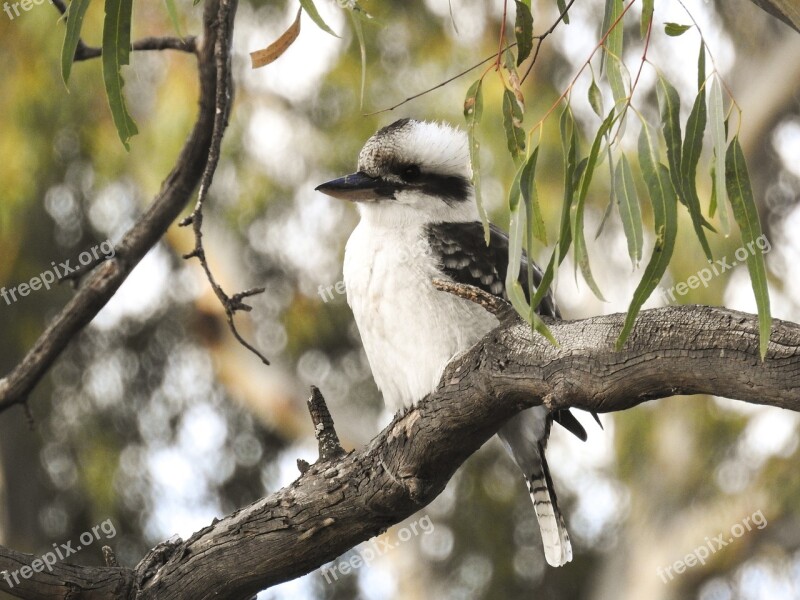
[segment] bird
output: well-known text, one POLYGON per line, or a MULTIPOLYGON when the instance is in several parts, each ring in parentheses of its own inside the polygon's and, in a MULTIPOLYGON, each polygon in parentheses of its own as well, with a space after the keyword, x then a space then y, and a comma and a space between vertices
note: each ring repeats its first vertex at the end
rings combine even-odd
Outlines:
MULTIPOLYGON (((320 184, 316 190, 332 197, 355 202, 361 219, 346 242, 343 271, 347 302, 351 308, 375 382, 383 396, 386 407, 395 412, 412 407, 437 387, 446 365, 457 355, 466 351, 500 323, 497 318, 477 304, 434 287, 435 278, 474 286, 507 300, 505 285, 508 262, 509 237, 492 224, 488 246, 477 208, 467 136, 463 130, 444 123, 402 118, 380 129, 368 139, 358 155, 357 172, 320 184)), ((545 406, 535 406, 518 413, 499 429, 498 436, 525 478, 539 524, 546 562, 561 567, 572 559, 571 544, 546 461, 545 449, 554 420, 585 441, 586 433, 579 421, 566 409, 552 414, 545 406)), ((549 291, 536 309, 539 314, 561 318, 553 296, 549 291)), ((528 257, 523 254, 518 277, 527 295, 528 257)), ((535 287, 542 281, 542 270, 533 262, 532 270, 535 287)))

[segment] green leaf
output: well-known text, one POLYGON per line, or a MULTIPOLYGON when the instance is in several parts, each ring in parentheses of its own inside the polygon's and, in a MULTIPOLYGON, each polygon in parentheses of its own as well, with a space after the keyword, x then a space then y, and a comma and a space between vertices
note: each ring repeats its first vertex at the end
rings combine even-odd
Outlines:
POLYGON ((519 0, 515 0, 516 4, 515 36, 517 44, 517 66, 521 65, 524 60, 530 55, 533 45, 533 18, 529 6, 519 0))
POLYGON ((335 37, 339 37, 323 20, 315 6, 313 0, 300 0, 300 5, 318 27, 324 31, 335 37))
POLYGON ((706 77, 706 70, 705 66, 706 54, 705 44, 701 37, 699 56, 698 57, 698 91, 704 89, 704 85, 706 77))
POLYGON ((606 153, 608 157, 609 175, 609 180, 612 184, 611 192, 609 195, 609 200, 604 211, 603 216, 595 234, 595 241, 599 238, 611 214, 614 203, 613 183, 614 175, 614 168, 613 157, 611 149, 611 142, 606 147, 606 153))
POLYGON ((349 12, 353 26, 359 43, 361 62, 361 76, 360 99, 360 106, 363 107, 366 81, 366 71, 367 67, 366 62, 366 44, 364 35, 362 22, 356 14, 355 9, 349 10, 349 12))
POLYGON ((584 229, 584 219, 585 203, 588 191, 599 156, 602 141, 615 120, 615 110, 612 109, 602 123, 595 137, 581 177, 577 200, 571 207, 571 227, 574 240, 574 248, 576 263, 576 274, 579 267, 584 278, 596 297, 601 300, 605 300, 595 281, 591 270, 585 238, 584 229))
MULTIPOLYGON (((546 230, 538 198, 538 193, 535 181, 535 174, 539 151, 539 147, 537 146, 522 167, 520 178, 520 186, 522 197, 525 203, 528 217, 528 236, 529 244, 534 237, 544 244, 547 244, 546 230)), ((532 281, 532 277, 528 279, 532 281)))
POLYGON ((747 167, 737 134, 733 139, 727 150, 726 161, 726 183, 735 219, 742 235, 743 248, 749 249, 746 260, 758 309, 760 340, 760 353, 763 361, 767 351, 771 326, 770 303, 764 258, 759 242, 766 239, 762 233, 757 207, 754 200, 747 167))
POLYGON ((727 237, 731 231, 728 211, 725 178, 725 154, 727 143, 722 93, 719 78, 715 76, 712 82, 709 97, 709 106, 708 110, 714 160, 712 164, 712 202, 718 210, 723 234, 727 237))
POLYGON ((643 238, 642 215, 633 179, 632 171, 627 157, 623 154, 615 170, 613 184, 614 195, 619 211, 627 241, 629 255, 634 266, 638 265, 642 258, 643 238))
POLYGON ((681 168, 681 184, 684 195, 692 220, 695 232, 706 256, 707 260, 712 261, 712 254, 705 234, 704 227, 707 223, 702 215, 696 183, 696 172, 703 144, 703 139, 707 118, 706 111, 705 90, 701 88, 694 103, 686 125, 686 133, 682 149, 681 168))
POLYGON ((623 0, 605 0, 604 19, 603 19, 601 35, 607 35, 603 48, 603 53, 601 56, 601 65, 600 70, 603 71, 608 55, 616 56, 620 60, 622 59, 623 43, 623 24, 620 18, 623 10, 623 0))
POLYGON ((555 345, 556 341, 549 329, 527 301, 524 291, 518 280, 522 261, 522 242, 527 218, 525 204, 519 201, 520 192, 519 177, 517 177, 512 185, 509 197, 510 213, 509 236, 509 253, 505 284, 507 297, 519 315, 531 325, 532 329, 544 335, 549 341, 555 345))
POLYGON ((680 36, 687 31, 693 26, 689 25, 684 25, 671 22, 667 22, 665 25, 665 33, 669 36, 676 37, 680 36))
POLYGON ((130 150, 129 143, 130 138, 138 133, 137 126, 128 111, 122 89, 124 84, 121 72, 122 66, 129 64, 131 46, 130 37, 133 0, 106 0, 102 45, 102 62, 105 87, 113 120, 119 136, 126 150, 130 150))
POLYGON ((578 146, 577 131, 570 107, 567 104, 560 118, 560 130, 562 146, 562 155, 564 159, 564 197, 560 222, 558 250, 558 266, 563 261, 572 242, 572 235, 570 227, 570 211, 574 198, 578 157, 578 146))
POLYGON ((589 103, 596 115, 602 119, 604 114, 603 105, 603 96, 593 77, 588 92, 588 97, 589 103))
POLYGON ((652 21, 654 9, 654 0, 643 0, 641 20, 640 30, 640 34, 643 39, 645 37, 652 21))
POLYGON ((680 177, 681 169, 681 152, 682 136, 680 126, 680 98, 678 92, 664 76, 659 73, 657 84, 657 94, 663 133, 666 142, 667 154, 670 175, 676 191, 683 202, 680 177))
POLYGON ((615 107, 623 107, 628 97, 627 91, 630 87, 630 78, 626 67, 616 55, 609 54, 606 64, 606 72, 609 85, 611 89, 615 107))
POLYGON ((476 135, 476 129, 481 120, 483 109, 482 86, 482 79, 477 79, 470 87, 466 95, 464 106, 464 114, 466 122, 472 172, 472 182, 474 186, 477 206, 484 230, 485 243, 489 245, 490 233, 488 216, 482 202, 480 180, 480 143, 476 135))
POLYGON ((524 158, 525 148, 525 133, 522 127, 523 114, 522 109, 515 96, 511 90, 505 89, 503 99, 503 119, 509 152, 517 165, 521 164, 524 158))
POLYGON ((569 16, 567 12, 566 0, 556 0, 557 5, 559 12, 559 14, 563 14, 563 21, 565 25, 569 25, 569 16))
POLYGON ((618 350, 622 348, 633 327, 636 317, 642 306, 656 288, 665 273, 671 259, 677 235, 677 198, 667 168, 657 161, 655 143, 647 125, 644 121, 639 139, 639 160, 653 209, 656 240, 653 251, 642 278, 634 293, 622 330, 616 344, 618 350))
POLYGON ((67 85, 70 75, 75 54, 80 37, 83 22, 90 0, 72 0, 64 16, 66 20, 66 32, 61 57, 61 73, 65 86, 67 85))
POLYGON ((165 0, 165 4, 172 24, 175 31, 179 37, 183 37, 181 30, 178 16, 174 1, 175 0, 165 0))

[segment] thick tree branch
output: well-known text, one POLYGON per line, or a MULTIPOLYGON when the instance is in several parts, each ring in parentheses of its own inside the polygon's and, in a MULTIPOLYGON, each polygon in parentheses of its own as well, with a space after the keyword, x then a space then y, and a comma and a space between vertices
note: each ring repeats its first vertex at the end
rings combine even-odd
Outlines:
MULTIPOLYGON (((310 466, 293 484, 204 528, 187 540, 158 546, 135 571, 149 576, 135 577, 126 569, 90 570, 60 564, 57 579, 70 582, 75 598, 198 599, 241 598, 313 570, 423 508, 441 492, 456 469, 515 413, 529 406, 545 404, 553 408, 572 406, 604 412, 627 409, 648 400, 679 394, 706 393, 800 411, 800 325, 775 320, 766 361, 760 361, 757 319, 752 315, 715 307, 681 306, 642 311, 624 349, 615 353, 614 344, 624 320, 622 313, 579 321, 555 321, 548 323, 560 346, 555 348, 539 336, 532 339, 529 325, 510 317, 474 347, 449 365, 437 390, 409 412, 398 417, 367 446, 355 452, 310 466), (82 588, 80 582, 106 582, 113 577, 115 584, 130 585, 126 594, 111 595, 112 584, 82 588)), ((46 590, 55 576, 41 573, 36 595, 15 587, 11 592, 21 598, 57 598, 46 590)), ((31 563, 32 557, 0 548, 0 571, 31 563)))
MULTIPOLYGON (((199 112, 196 123, 179 156, 175 166, 163 184, 161 190, 148 209, 125 235, 117 246, 115 257, 100 264, 87 277, 82 287, 46 328, 20 363, 5 377, 0 380, 0 412, 15 404, 22 403, 72 339, 88 324, 110 299, 145 254, 156 244, 189 201, 202 176, 209 154, 216 110, 218 68, 214 50, 218 36, 223 36, 230 42, 233 18, 220 22, 217 15, 221 0, 213 0, 206 3, 204 15, 204 41, 198 53, 198 63, 200 87, 199 112)), ((230 12, 235 14, 235 0, 230 12)))

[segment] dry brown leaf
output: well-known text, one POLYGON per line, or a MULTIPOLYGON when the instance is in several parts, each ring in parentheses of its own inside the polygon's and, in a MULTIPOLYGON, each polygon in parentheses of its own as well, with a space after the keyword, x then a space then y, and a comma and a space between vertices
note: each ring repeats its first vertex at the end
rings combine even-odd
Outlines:
POLYGON ((267 65, 279 58, 291 45, 297 38, 300 32, 300 25, 302 9, 299 9, 295 20, 291 26, 274 42, 264 49, 255 51, 250 53, 253 70, 267 65))

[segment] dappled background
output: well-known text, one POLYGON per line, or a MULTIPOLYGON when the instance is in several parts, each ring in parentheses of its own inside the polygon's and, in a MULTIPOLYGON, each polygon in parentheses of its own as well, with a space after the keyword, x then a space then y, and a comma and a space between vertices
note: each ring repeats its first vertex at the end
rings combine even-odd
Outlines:
MULTIPOLYGON (((364 102, 360 107, 361 55, 351 25, 336 3, 318 0, 319 12, 342 39, 321 32, 304 14, 300 37, 284 56, 263 70, 251 71, 248 54, 277 38, 295 18, 294 2, 241 2, 234 39, 237 98, 206 213, 206 250, 227 292, 265 285, 250 314, 238 316, 242 331, 274 363, 268 368, 234 342, 197 263, 179 258, 193 247, 191 233, 173 226, 29 398, 29 416, 18 406, 0 416, 0 543, 38 555, 110 518, 117 534, 70 557, 80 564, 101 564, 101 542, 113 546, 121 563, 132 567, 151 546, 174 535, 185 537, 216 518, 289 483, 297 476, 296 458, 315 459, 316 449, 304 402, 312 383, 324 392, 346 448, 364 444, 387 422, 344 296, 336 291, 345 241, 358 219, 353 207, 312 191, 318 183, 353 170, 358 149, 375 129, 403 116, 461 123, 464 94, 480 70, 391 112, 365 116, 445 80, 496 51, 504 3, 455 0, 362 3, 377 20, 365 27, 367 67, 364 102)), ((697 598, 711 600, 800 597, 800 531, 797 414, 711 397, 665 399, 602 418, 604 431, 580 414, 590 436, 586 444, 555 428, 548 458, 573 542, 575 560, 560 570, 546 567, 531 502, 518 472, 494 440, 469 459, 435 502, 385 536, 381 554, 352 573, 312 574, 263 593, 259 598, 697 598), (758 512, 766 521, 672 579, 658 572, 758 512)), ((13 18, 0 12, 0 286, 11 288, 124 232, 145 209, 175 159, 196 114, 197 85, 194 57, 176 53, 136 53, 126 73, 126 93, 141 132, 125 153, 109 118, 98 60, 75 64, 67 93, 58 72, 63 26, 53 5, 43 2, 13 18)), ((774 316, 800 322, 800 243, 793 234, 800 226, 800 35, 743 0, 685 1, 744 115, 741 133, 770 250, 766 254, 774 316)), ((595 277, 608 302, 597 301, 566 258, 555 291, 565 317, 576 318, 625 310, 642 271, 632 268, 616 212, 595 239, 608 202, 608 175, 599 167, 587 206, 587 235, 595 277)), ((527 128, 542 118, 586 60, 599 39, 604 4, 598 0, 577 0, 568 26, 560 26, 544 43, 536 66, 523 86, 527 128)), ((11 370, 72 292, 67 283, 0 306, 0 374, 11 370)), ((507 226, 507 190, 515 169, 505 147, 497 77, 486 77, 484 118, 480 127, 483 194, 493 220, 507 226)), ((662 22, 692 23, 678 2, 658 0, 649 58, 678 87, 687 115, 696 85, 697 29, 676 38, 664 36, 662 22)), ((537 183, 551 244, 557 234, 562 174, 556 117, 543 126, 537 183)), ((715 304, 755 312, 752 290, 743 264, 674 301, 715 304)), ((681 209, 681 232, 664 290, 685 280, 706 265, 685 210, 681 209)), ((174 34, 164 3, 137 3, 133 37, 174 34)), ((571 95, 585 153, 599 122, 585 98, 590 79, 580 78, 571 95)), ((645 65, 634 104, 655 124, 655 68, 645 65)), ((635 74, 642 52, 635 4, 631 11, 625 60, 635 74)), ((553 1, 532 2, 536 32, 547 30, 559 14, 553 1)), ((740 242, 737 233, 709 238, 715 255, 733 261, 740 242)), ((103 4, 91 4, 84 28, 86 42, 99 45, 103 4)), ((198 33, 201 6, 177 5, 182 32, 198 33)), ((710 189, 707 151, 701 161, 700 198, 706 212, 710 189)), ((657 291, 646 307, 672 301, 657 291)), ((538 260, 549 258, 549 248, 536 246, 538 260)), ((654 243, 651 231, 645 235, 645 257, 654 243)), ((647 201, 642 201, 646 224, 653 223, 647 201)))

